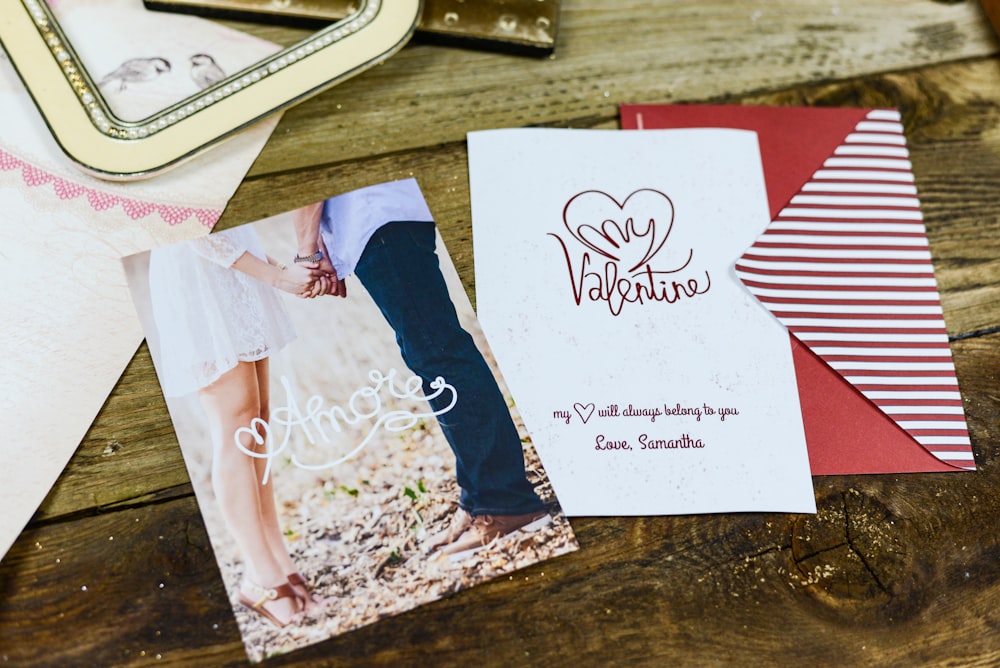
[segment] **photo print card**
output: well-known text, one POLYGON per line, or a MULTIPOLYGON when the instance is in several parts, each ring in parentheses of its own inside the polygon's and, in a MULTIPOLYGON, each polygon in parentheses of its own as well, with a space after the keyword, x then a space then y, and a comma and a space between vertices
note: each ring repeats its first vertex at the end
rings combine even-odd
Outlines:
POLYGON ((590 130, 510 129, 468 134, 478 314, 567 515, 642 515, 753 511, 816 512, 789 340, 781 325, 760 306, 735 276, 732 262, 760 235, 770 220, 756 134, 737 130, 650 131, 642 133, 590 130))
POLYGON ((498 369, 415 179, 373 185, 257 222, 125 258, 126 271, 179 442, 250 659, 256 661, 326 639, 531 564, 575 550, 578 546, 498 369))

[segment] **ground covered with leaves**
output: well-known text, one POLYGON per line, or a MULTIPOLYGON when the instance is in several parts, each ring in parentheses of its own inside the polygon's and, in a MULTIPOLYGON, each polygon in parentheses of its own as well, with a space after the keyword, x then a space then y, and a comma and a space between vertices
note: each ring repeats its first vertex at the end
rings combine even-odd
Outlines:
MULTIPOLYGON (((532 447, 525 447, 529 478, 544 501, 551 504, 552 523, 533 533, 517 532, 456 563, 427 549, 426 538, 447 527, 456 509, 458 489, 454 476, 454 463, 448 457, 428 456, 422 442, 440 438, 435 422, 412 431, 393 445, 390 458, 357 468, 363 477, 351 481, 328 478, 306 487, 280 478, 293 478, 302 471, 279 471, 275 478, 279 502, 285 516, 284 526, 292 556, 319 596, 329 600, 323 612, 304 618, 302 622, 280 629, 238 604, 234 606, 248 652, 253 660, 280 653, 363 626, 534 563, 577 549, 569 524, 560 511, 532 447)), ((238 588, 242 570, 238 555, 229 550, 228 564, 221 564, 230 592, 238 588)))

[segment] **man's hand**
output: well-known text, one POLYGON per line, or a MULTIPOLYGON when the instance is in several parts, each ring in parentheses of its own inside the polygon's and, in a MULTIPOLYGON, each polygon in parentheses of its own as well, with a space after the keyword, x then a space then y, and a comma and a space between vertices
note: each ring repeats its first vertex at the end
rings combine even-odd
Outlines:
POLYGON ((293 224, 295 230, 298 249, 297 257, 309 257, 319 250, 323 256, 318 263, 299 263, 303 266, 316 269, 323 274, 323 278, 314 283, 307 296, 312 297, 323 295, 346 297, 347 293, 345 281, 338 276, 333 266, 319 230, 321 217, 323 209, 323 201, 297 209, 292 213, 293 224))
POLYGON ((320 271, 324 272, 330 283, 329 289, 321 294, 336 296, 346 298, 347 292, 345 281, 338 276, 337 272, 329 258, 330 257, 324 244, 321 235, 318 239, 318 248, 321 252, 323 257, 318 263, 318 267, 320 271))

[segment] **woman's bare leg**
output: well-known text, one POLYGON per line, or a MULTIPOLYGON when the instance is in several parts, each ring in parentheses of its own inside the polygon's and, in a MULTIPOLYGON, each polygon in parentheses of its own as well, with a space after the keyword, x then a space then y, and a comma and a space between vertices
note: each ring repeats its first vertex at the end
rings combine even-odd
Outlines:
MULTIPOLYGON (((273 557, 281 566, 287 576, 299 572, 290 555, 279 523, 271 476, 269 476, 267 484, 261 486, 259 511, 261 522, 273 557)), ((265 421, 270 420, 269 369, 268 361, 266 359, 256 363, 257 382, 260 399, 260 418, 265 421)), ((255 461, 257 479, 262 481, 267 463, 263 458, 255 461)), ((307 610, 312 611, 318 608, 320 602, 305 598, 304 602, 307 610)), ((300 590, 301 595, 309 595, 308 590, 300 590)))
MULTIPOLYGON (((236 367, 199 393, 201 402, 208 417, 214 446, 212 473, 212 483, 224 519, 246 561, 246 575, 249 580, 267 588, 276 587, 286 583, 290 559, 286 564, 274 556, 268 536, 272 529, 264 524, 261 511, 262 499, 268 499, 273 510, 274 504, 271 486, 261 486, 257 468, 262 460, 248 456, 237 447, 233 437, 240 427, 249 427, 253 419, 261 416, 261 395, 257 363, 239 362, 236 367)), ((266 608, 281 621, 290 620, 300 607, 295 599, 282 598, 267 603, 266 608)), ((244 435, 240 442, 249 450, 257 449, 249 435, 244 435)), ((253 599, 253 592, 246 592, 253 599)))

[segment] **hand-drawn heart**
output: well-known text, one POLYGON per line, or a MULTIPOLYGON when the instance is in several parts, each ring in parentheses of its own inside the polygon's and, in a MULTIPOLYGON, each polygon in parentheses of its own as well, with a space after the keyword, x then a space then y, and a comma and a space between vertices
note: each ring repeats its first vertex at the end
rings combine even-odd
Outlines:
POLYGON ((589 419, 593 414, 595 407, 594 403, 583 404, 579 403, 575 403, 574 408, 577 414, 581 417, 582 421, 586 424, 589 419))
POLYGON ((674 218, 674 207, 669 197, 663 193, 652 189, 640 189, 630 193, 621 204, 607 193, 595 190, 584 191, 572 197, 563 209, 563 223, 572 236, 589 248, 607 258, 621 263, 630 271, 634 271, 650 260, 663 246, 672 229, 674 218))

